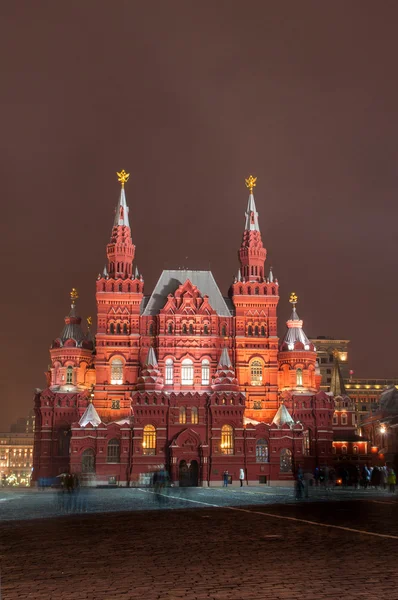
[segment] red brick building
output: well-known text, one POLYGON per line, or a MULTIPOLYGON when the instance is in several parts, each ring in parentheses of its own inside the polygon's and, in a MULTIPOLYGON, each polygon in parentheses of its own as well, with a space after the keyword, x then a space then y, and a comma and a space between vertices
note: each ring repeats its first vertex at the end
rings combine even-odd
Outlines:
POLYGON ((226 469, 236 482, 242 468, 248 482, 283 481, 292 478, 292 470, 299 463, 312 467, 332 461, 334 399, 330 394, 319 391, 320 377, 314 344, 308 340, 296 310, 297 296, 291 295, 293 310, 282 342, 277 337, 277 310, 279 298, 279 284, 271 269, 265 270, 266 251, 263 245, 253 192, 256 182, 252 177, 245 181, 250 191, 241 245, 238 251, 239 269, 227 296, 223 297, 210 271, 164 270, 150 296, 144 296, 144 279, 137 269, 124 186, 128 176, 123 171, 119 176, 122 185, 107 253, 107 263, 96 283, 97 315, 97 333, 94 340, 89 331, 84 332, 76 308, 77 293, 72 291, 72 306, 61 335, 53 342, 50 350, 51 364, 46 389, 37 391, 35 398, 36 424, 34 458, 34 478, 53 477, 66 470, 88 475, 98 483, 128 485, 147 482, 149 473, 164 464, 175 483, 199 485, 219 484, 226 469))

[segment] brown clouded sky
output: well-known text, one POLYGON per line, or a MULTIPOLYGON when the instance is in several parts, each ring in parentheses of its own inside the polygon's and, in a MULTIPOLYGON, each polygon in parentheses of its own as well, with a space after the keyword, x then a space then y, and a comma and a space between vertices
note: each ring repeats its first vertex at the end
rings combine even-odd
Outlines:
POLYGON ((95 314, 95 278, 102 268, 119 188, 114 171, 124 168, 132 174, 126 189, 138 264, 149 294, 163 267, 211 268, 225 295, 236 267, 247 197, 244 179, 250 172, 258 176, 256 196, 263 239, 280 286, 280 333, 289 311, 287 299, 292 289, 300 296, 299 311, 308 335, 329 335, 351 339, 351 363, 357 376, 398 376, 396 353, 396 299, 397 293, 398 86, 396 73, 398 4, 392 1, 210 1, 39 1, 3 2, 0 8, 0 50, 1 72, 0 185, 2 213, 0 224, 1 314, 0 429, 32 408, 33 388, 43 386, 50 341, 60 333, 68 306, 68 292, 73 285, 80 290, 79 307, 83 315, 95 314))

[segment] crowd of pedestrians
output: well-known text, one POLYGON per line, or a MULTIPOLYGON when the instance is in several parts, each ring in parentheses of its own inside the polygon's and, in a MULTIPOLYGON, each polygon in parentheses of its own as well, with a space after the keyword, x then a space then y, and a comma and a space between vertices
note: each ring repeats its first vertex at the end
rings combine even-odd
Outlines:
POLYGON ((338 485, 344 489, 350 486, 355 489, 366 489, 370 488, 387 490, 391 493, 395 493, 396 483, 396 474, 393 468, 386 465, 371 467, 365 465, 361 467, 357 466, 349 470, 347 467, 340 468, 338 472, 332 467, 326 465, 321 467, 316 467, 313 473, 309 472, 304 472, 303 468, 299 465, 296 471, 295 493, 297 499, 304 497, 309 498, 309 486, 322 487, 326 490, 332 490, 338 485))
POLYGON ((57 496, 57 508, 62 512, 87 512, 88 504, 88 497, 90 488, 86 486, 82 486, 78 476, 76 474, 64 473, 59 478, 59 482, 57 496))

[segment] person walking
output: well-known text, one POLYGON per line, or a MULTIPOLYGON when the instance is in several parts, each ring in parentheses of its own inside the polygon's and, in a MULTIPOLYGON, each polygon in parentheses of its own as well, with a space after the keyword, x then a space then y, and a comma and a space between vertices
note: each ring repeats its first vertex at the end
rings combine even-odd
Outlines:
POLYGON ((390 468, 388 473, 387 482, 389 486, 389 489, 390 493, 395 493, 396 479, 396 475, 394 469, 390 468))
POLYGON ((386 466, 382 466, 380 469, 380 484, 383 490, 387 489, 386 488, 387 478, 387 470, 386 466))
POLYGON ((223 474, 223 487, 227 487, 228 486, 228 482, 229 476, 228 470, 225 470, 223 474))
POLYGON ((243 484, 245 477, 244 469, 242 467, 240 470, 239 481, 240 479, 240 487, 244 486, 243 485, 243 484))

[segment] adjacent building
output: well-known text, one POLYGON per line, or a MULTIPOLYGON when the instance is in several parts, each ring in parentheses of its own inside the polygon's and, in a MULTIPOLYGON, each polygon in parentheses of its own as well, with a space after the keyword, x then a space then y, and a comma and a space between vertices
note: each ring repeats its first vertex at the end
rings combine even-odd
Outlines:
POLYGON ((348 359, 348 348, 349 340, 342 340, 324 336, 319 336, 316 338, 312 338, 311 341, 315 346, 317 351, 317 355, 320 373, 322 378, 321 381, 321 389, 325 391, 330 391, 334 362, 338 361, 341 372, 344 379, 348 379, 350 374, 349 372, 348 359))
POLYGON ((33 432, 21 433, 5 432, 7 433, 0 433, 0 481, 2 486, 12 486, 17 485, 26 486, 30 485, 33 463, 33 432))

